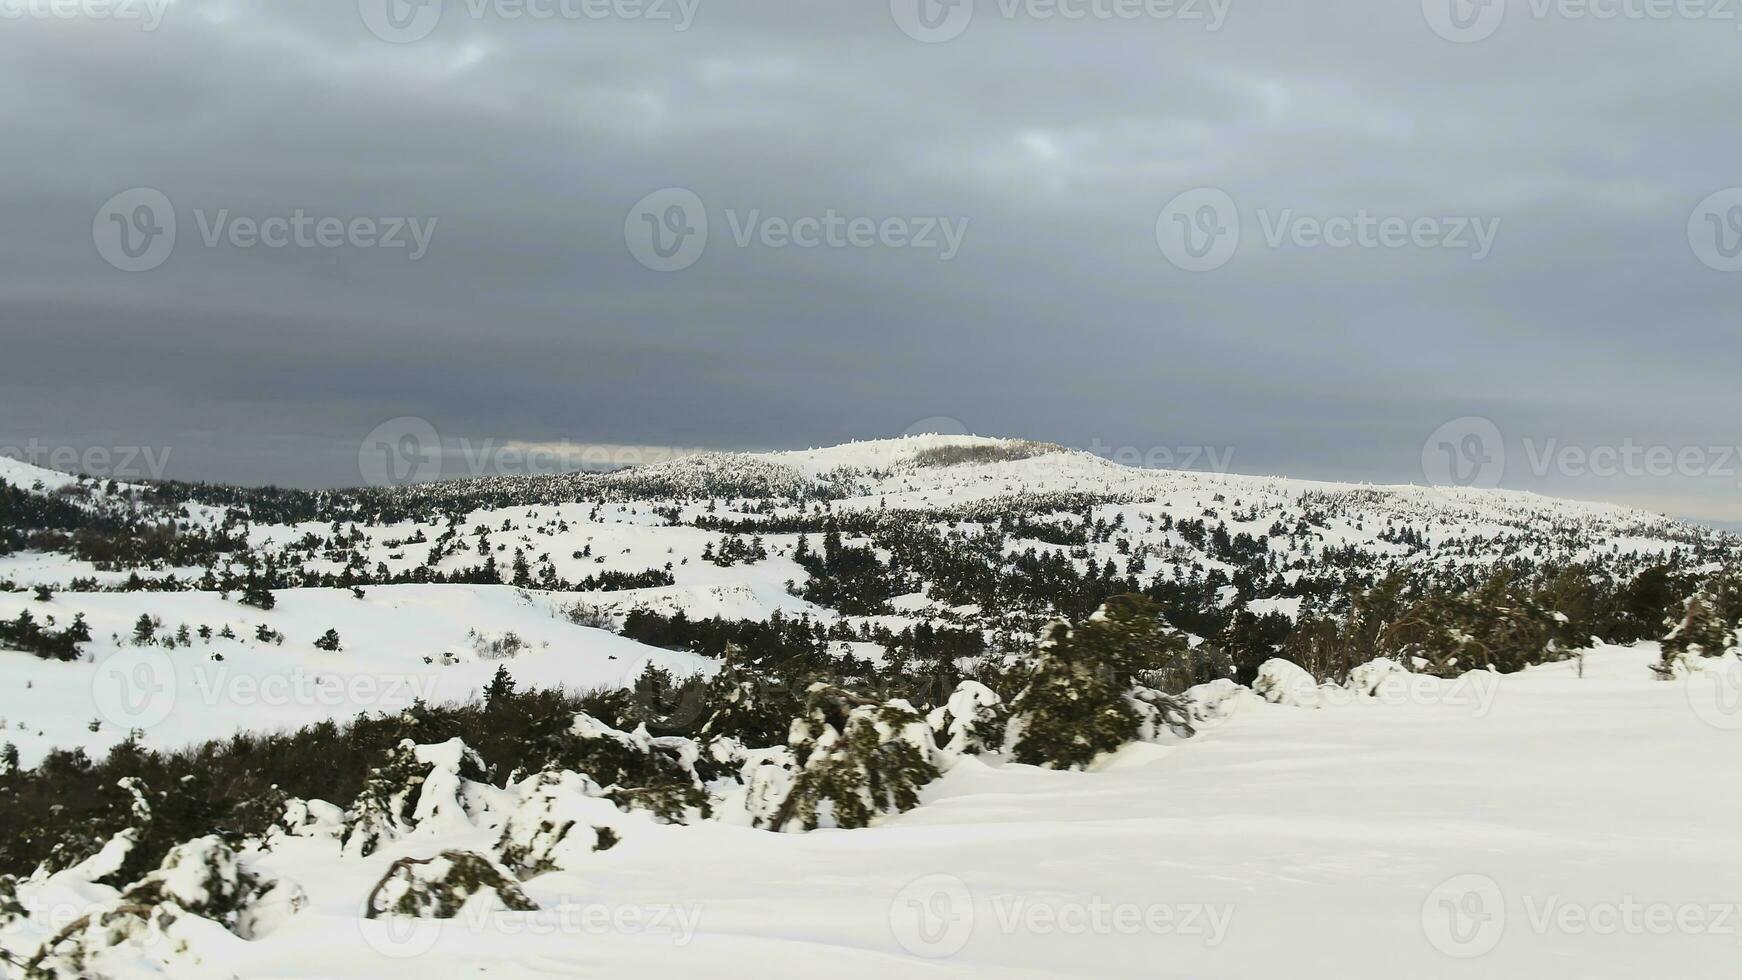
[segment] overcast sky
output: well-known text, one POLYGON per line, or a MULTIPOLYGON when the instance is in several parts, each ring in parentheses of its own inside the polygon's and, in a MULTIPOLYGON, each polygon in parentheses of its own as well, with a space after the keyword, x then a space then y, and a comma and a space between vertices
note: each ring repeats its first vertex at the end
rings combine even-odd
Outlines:
POLYGON ((1742 520, 1738 365, 1742 270, 1742 162, 1742 25, 1730 15, 1592 18, 1579 6, 1439 9, 1438 0, 975 0, 746 0, 585 0, 92 0, 0 0, 0 448, 150 447, 170 477, 313 486, 362 483, 358 447, 390 419, 425 419, 446 445, 572 444, 786 449, 949 426, 1256 473, 1377 482, 1463 480, 1624 502, 1708 520, 1742 520))

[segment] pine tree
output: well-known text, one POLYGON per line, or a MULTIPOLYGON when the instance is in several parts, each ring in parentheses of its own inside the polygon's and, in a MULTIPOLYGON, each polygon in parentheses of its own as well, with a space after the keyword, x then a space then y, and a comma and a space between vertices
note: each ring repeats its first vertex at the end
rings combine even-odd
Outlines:
POLYGON ((516 688, 515 683, 505 665, 499 665, 484 693, 484 704, 486 712, 494 712, 507 709, 512 703, 516 688))
POLYGON ((1064 624, 1054 625, 1045 643, 1028 658, 1026 683, 1012 703, 1013 754, 1017 762, 1059 769, 1085 768, 1096 758, 1142 736, 1149 711, 1136 694, 1146 689, 1144 682, 1176 665, 1189 652, 1185 637, 1166 624, 1154 603, 1143 596, 1121 596, 1110 599, 1094 617, 1074 629, 1064 624))
POLYGON ((790 747, 801 768, 786 799, 766 825, 777 832, 797 826, 809 831, 827 823, 843 829, 865 828, 876 815, 906 811, 918 805, 918 790, 940 774, 933 760, 937 752, 927 720, 902 699, 879 703, 826 684, 815 684, 810 690, 806 714, 792 723, 790 747))
POLYGON ((1731 583, 1720 578, 1684 601, 1680 615, 1670 617, 1665 624, 1669 632, 1661 642, 1662 659, 1653 669, 1666 680, 1693 666, 1698 659, 1721 657, 1736 647, 1736 621, 1725 618, 1724 609, 1734 603, 1731 583))
POLYGON ((242 604, 252 606, 264 610, 272 610, 276 604, 276 599, 273 593, 256 577, 250 575, 243 585, 242 592, 239 600, 242 604))

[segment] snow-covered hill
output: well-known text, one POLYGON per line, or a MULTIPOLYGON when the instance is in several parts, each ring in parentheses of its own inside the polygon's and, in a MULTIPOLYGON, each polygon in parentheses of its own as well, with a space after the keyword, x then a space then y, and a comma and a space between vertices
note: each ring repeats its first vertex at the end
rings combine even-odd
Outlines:
POLYGON ((168 634, 188 629, 202 667, 174 678, 181 701, 203 670, 231 683, 391 674, 406 681, 372 707, 393 708, 413 695, 446 701, 474 696, 496 667, 471 653, 479 638, 516 634, 526 648, 503 662, 525 683, 585 688, 622 683, 639 656, 690 672, 709 662, 569 624, 556 611, 580 607, 599 625, 621 624, 630 611, 759 622, 777 614, 849 631, 835 649, 876 661, 882 653, 866 632, 932 625, 983 628, 991 642, 1035 628, 990 598, 948 586, 929 563, 893 553, 917 528, 956 560, 986 563, 992 575, 1021 578, 1023 562, 1047 558, 1088 577, 1110 569, 1134 584, 1208 576, 1214 605, 1293 620, 1322 605, 1330 576, 1407 569, 1440 576, 1503 562, 1586 562, 1599 572, 1623 576, 1668 559, 1694 566, 1735 552, 1731 537, 1625 507, 1554 500, 1531 494, 1451 488, 1358 486, 1227 474, 1136 469, 1048 444, 966 436, 916 436, 795 452, 699 455, 605 476, 575 475, 538 481, 486 480, 404 490, 295 496, 304 520, 261 519, 285 500, 254 491, 108 485, 4 461, 0 480, 110 528, 117 519, 232 535, 248 550, 216 552, 210 564, 88 559, 31 546, 0 557, 0 581, 57 592, 46 604, 24 592, 0 593, 0 618, 26 613, 62 627, 82 613, 95 635, 81 663, 61 664, 0 652, 0 686, 15 693, 0 717, 28 761, 54 746, 79 744, 99 753, 138 727, 157 745, 221 736, 238 727, 294 725, 363 708, 345 702, 263 711, 178 712, 173 727, 134 726, 102 715, 91 702, 92 681, 127 666, 138 617, 155 617, 168 634), (806 597, 811 574, 796 558, 838 520, 845 544, 870 546, 895 584, 881 607, 846 612, 806 597), (269 612, 237 604, 233 589, 248 567, 277 567, 279 606, 269 612), (524 567, 519 590, 479 583, 475 570, 488 559, 503 584, 524 567), (766 557, 720 560, 733 540, 758 542, 766 557), (172 580, 184 591, 88 591, 172 580), (339 632, 345 652, 323 653, 311 645, 330 628, 339 632), (200 639, 200 627, 236 636, 200 639), (263 626, 284 640, 256 640, 263 626))
MULTIPOLYGON (((1742 674, 1732 656, 1672 684, 1657 680, 1658 644, 1610 645, 1515 673, 1430 677, 1391 664, 1375 697, 1322 648, 1321 686, 1300 668, 1266 661, 1253 690, 1229 680, 1298 636, 1351 620, 1352 598, 1404 581, 1416 596, 1457 594, 1515 575, 1535 591, 1514 620, 1538 638, 1525 663, 1567 655, 1535 629, 1577 603, 1582 622, 1628 625, 1598 606, 1637 602, 1630 638, 1651 637, 1683 597, 1667 588, 1742 557, 1735 537, 1622 507, 1461 488, 1363 486, 1215 473, 1145 470, 1039 442, 921 435, 798 452, 696 455, 634 470, 323 492, 96 482, 4 463, 0 477, 0 627, 11 636, 89 634, 73 646, 0 649, 0 743, 40 773, 106 772, 56 749, 114 758, 367 715, 422 724, 412 706, 477 702, 500 675, 522 691, 645 689, 588 702, 633 704, 613 745, 649 746, 647 668, 678 679, 727 671, 720 704, 738 704, 740 669, 793 688, 775 727, 783 734, 814 681, 912 693, 924 663, 950 686, 919 706, 927 744, 971 673, 995 685, 1053 616, 1080 622, 1114 595, 1141 593, 1188 636, 1173 647, 1217 679, 1179 695, 1198 730, 1154 727, 1071 773, 1018 764, 1008 747, 967 755, 930 741, 938 777, 853 831, 770 833, 762 807, 790 797, 790 746, 687 733, 663 736, 690 766, 710 752, 707 814, 665 823, 574 771, 463 776, 457 741, 414 748, 416 794, 383 805, 415 816, 371 854, 338 840, 341 808, 366 823, 363 793, 292 802, 268 837, 240 842, 234 867, 214 836, 187 853, 239 875, 290 882, 235 923, 218 912, 138 923, 129 940, 79 916, 129 901, 105 876, 114 853, 77 840, 79 863, 0 885, 0 953, 61 949, 65 975, 126 976, 586 976, 1279 976, 1308 961, 1347 977, 1726 976, 1742 917, 1721 883, 1740 879, 1735 790, 1717 774, 1742 726, 1742 674), (449 849, 505 855, 512 815, 534 806, 533 838, 584 831, 569 868, 527 870, 522 911, 505 911, 494 889, 449 919, 363 916, 383 878, 440 865, 449 849), (1589 925, 1639 907, 1638 928, 1589 925)), ((144 883, 198 903, 198 873, 170 868, 144 883)), ((31 828, 37 855, 61 839, 56 817, 31 828)), ((501 716, 479 710, 483 735, 504 742, 501 716)), ((599 735, 601 722, 563 713, 555 722, 599 735)), ((290 760, 299 778, 324 760, 290 760)))

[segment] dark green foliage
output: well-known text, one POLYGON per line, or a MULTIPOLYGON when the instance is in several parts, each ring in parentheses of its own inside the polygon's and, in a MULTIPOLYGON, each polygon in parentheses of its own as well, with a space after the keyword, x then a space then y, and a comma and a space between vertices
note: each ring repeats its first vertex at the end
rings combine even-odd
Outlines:
POLYGON ((764 560, 769 556, 760 534, 753 536, 748 542, 741 536, 728 534, 722 541, 717 550, 711 542, 706 545, 701 558, 721 567, 731 567, 737 564, 752 564, 764 560))
POLYGON ((79 750, 52 752, 34 770, 0 769, 0 873, 29 874, 46 860, 56 868, 71 866, 96 851, 111 835, 135 825, 132 796, 116 784, 125 777, 137 777, 149 791, 152 830, 133 862, 139 867, 154 867, 172 844, 213 833, 232 839, 263 834, 283 812, 271 802, 291 797, 349 803, 361 793, 368 778, 405 738, 422 745, 460 737, 484 759, 486 771, 503 779, 515 771, 539 772, 554 760, 545 740, 568 729, 579 711, 613 718, 628 700, 623 693, 579 696, 558 690, 509 694, 485 704, 431 707, 420 704, 397 714, 359 717, 343 725, 325 722, 286 734, 245 734, 166 754, 124 742, 98 763, 79 750))
POLYGON ((917 583, 903 574, 898 566, 885 566, 873 548, 845 545, 839 530, 831 526, 824 533, 824 546, 821 555, 812 553, 794 557, 811 576, 800 592, 806 599, 849 615, 873 615, 883 612, 889 598, 915 590, 917 583))
POLYGON ((1552 644, 1560 630, 1554 618, 1527 589, 1520 586, 1512 572, 1502 568, 1473 591, 1455 593, 1435 592, 1414 603, 1401 619, 1389 625, 1381 637, 1381 651, 1409 663, 1413 658, 1424 662, 1422 671, 1443 676, 1456 676, 1472 669, 1488 669, 1508 673, 1567 655, 1555 653, 1552 644))
POLYGON ((586 774, 604 788, 604 796, 624 809, 644 809, 666 823, 685 823, 692 810, 707 816, 709 800, 694 768, 693 744, 678 738, 655 738, 644 731, 622 732, 584 713, 574 718, 568 728, 546 734, 534 750, 540 764, 533 771, 564 769, 586 774))
POLYGON ((27 909, 17 897, 17 889, 18 879, 11 875, 0 875, 0 930, 7 929, 13 922, 27 915, 27 909))
POLYGON ((395 862, 370 893, 366 906, 366 918, 372 919, 384 914, 441 919, 453 918, 471 897, 486 890, 493 890, 506 910, 533 911, 539 906, 527 897, 517 881, 490 858, 474 852, 449 850, 432 859, 403 858, 395 862))
POLYGON ((809 694, 806 714, 793 724, 791 747, 801 769, 787 798, 767 825, 772 829, 816 829, 826 814, 837 828, 865 828, 876 815, 908 811, 919 804, 918 790, 940 774, 931 760, 931 735, 923 717, 905 702, 877 703, 832 686, 816 685, 809 694))
POLYGON ((1144 718, 1133 702, 1132 692, 1150 679, 1178 673, 1182 659, 1190 655, 1185 637, 1165 623, 1154 603, 1142 596, 1123 596, 1110 600, 1100 615, 1074 628, 1060 624, 1051 629, 1046 643, 1029 657, 1025 684, 1010 706, 1019 732, 1012 752, 1016 761, 1051 768, 1084 768, 1099 755, 1141 737, 1144 718))
POLYGON ((1667 632, 1662 642, 1662 661, 1653 668, 1665 678, 1674 676, 1677 667, 1698 659, 1722 657, 1737 647, 1736 632, 1742 624, 1742 587, 1732 575, 1722 574, 1706 583, 1699 592, 1684 601, 1679 614, 1666 619, 1667 632))
MULTIPOLYGON (((392 749, 382 763, 370 771, 346 813, 340 842, 346 853, 366 858, 382 845, 415 828, 414 811, 418 804, 421 790, 434 767, 418 758, 417 744, 407 738, 392 749)), ((482 782, 487 777, 480 762, 472 753, 462 752, 461 777, 482 782)))
POLYGON ((725 669, 709 681, 706 702, 712 708, 699 734, 705 740, 731 738, 748 747, 763 748, 784 744, 789 736, 791 721, 801 710, 803 701, 793 685, 773 683, 735 669, 725 669))
POLYGON ((242 590, 239 600, 242 604, 251 606, 264 610, 272 610, 276 604, 276 598, 268 586, 260 580, 250 575, 242 590))
POLYGON ((78 660, 81 655, 78 644, 90 640, 89 628, 81 615, 75 616, 74 622, 65 630, 51 630, 38 623, 28 610, 23 610, 14 620, 0 622, 0 649, 14 649, 31 653, 41 658, 64 661, 78 660))
POLYGON ((627 614, 621 634, 651 646, 698 653, 706 656, 724 657, 729 647, 737 648, 740 665, 778 673, 804 673, 824 670, 830 663, 826 630, 806 617, 792 618, 775 611, 766 622, 712 619, 692 620, 681 610, 668 617, 638 606, 627 614))

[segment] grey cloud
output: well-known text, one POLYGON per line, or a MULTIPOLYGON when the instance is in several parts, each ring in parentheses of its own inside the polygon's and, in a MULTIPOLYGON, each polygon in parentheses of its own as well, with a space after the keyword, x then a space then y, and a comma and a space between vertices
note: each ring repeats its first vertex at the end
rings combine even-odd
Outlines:
MULTIPOLYGON (((1416 3, 1235 1, 1220 32, 1186 22, 1001 20, 996 0, 981 0, 967 33, 943 45, 909 40, 881 2, 705 4, 687 32, 649 21, 475 21, 453 0, 428 40, 390 45, 365 29, 357 4, 176 0, 156 32, 87 21, 1 20, 0 142, 0 440, 176 445, 172 476, 317 484, 355 482, 355 442, 385 418, 422 415, 453 437, 722 446, 795 446, 895 433, 923 416, 950 415, 981 431, 1087 444, 1234 446, 1236 469, 1375 481, 1420 480, 1422 442, 1448 418, 1490 416, 1513 441, 1711 445, 1733 438, 1736 278, 1701 266, 1687 242, 1688 213, 1712 191, 1741 183, 1733 23, 1537 22, 1517 3, 1494 38, 1464 46, 1434 36, 1416 3), (1265 249, 1258 210, 1306 215, 1468 216, 1501 220, 1493 254, 1481 262, 1445 250, 1265 249), (427 258, 367 249, 204 248, 194 212, 440 219, 427 258), (735 247, 726 213, 798 218, 833 211, 846 216, 965 218, 968 238, 951 262, 917 250, 735 247), (1155 245, 1155 217, 1177 193, 1200 185, 1224 188, 1242 208, 1245 242, 1233 263, 1202 275, 1174 269, 1155 245), (662 275, 638 266, 623 242, 624 217, 645 193, 670 185, 697 192, 713 225, 707 251, 691 269, 662 275), (183 226, 163 267, 131 276, 105 265, 91 242, 93 215, 113 193, 141 185, 164 191, 183 226)), ((1505 485, 1600 497, 1664 500, 1676 512, 1711 517, 1735 506, 1734 479, 1612 481, 1536 474, 1517 464, 1505 485)))

